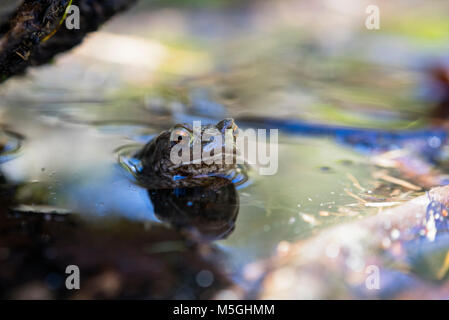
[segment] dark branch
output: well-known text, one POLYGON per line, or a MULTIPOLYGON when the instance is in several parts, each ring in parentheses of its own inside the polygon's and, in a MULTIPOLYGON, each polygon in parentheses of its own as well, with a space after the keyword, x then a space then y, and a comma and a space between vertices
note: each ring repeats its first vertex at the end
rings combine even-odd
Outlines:
POLYGON ((72 5, 78 6, 80 10, 80 29, 67 29, 64 24, 60 25, 70 0, 25 0, 11 17, 8 22, 0 25, 0 83, 14 75, 23 73, 28 66, 35 66, 47 63, 57 54, 69 50, 80 43, 87 33, 97 30, 102 24, 115 14, 128 8, 136 0, 73 0, 72 5))

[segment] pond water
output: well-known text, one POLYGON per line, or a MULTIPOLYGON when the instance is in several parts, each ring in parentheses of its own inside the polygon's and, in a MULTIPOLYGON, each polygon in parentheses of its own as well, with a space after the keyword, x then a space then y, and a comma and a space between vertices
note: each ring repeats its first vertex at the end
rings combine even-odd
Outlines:
MULTIPOLYGON (((20 185, 17 195, 20 207, 29 209, 46 207, 50 214, 54 210, 79 214, 93 223, 102 223, 102 219, 120 217, 154 223, 163 222, 155 215, 152 202, 146 189, 138 185, 130 172, 133 164, 123 162, 161 131, 161 127, 170 127, 175 123, 168 119, 159 125, 145 124, 145 119, 154 119, 158 116, 138 106, 132 105, 127 106, 127 121, 84 121, 74 118, 77 112, 86 117, 90 108, 103 108, 102 117, 114 118, 113 106, 101 105, 94 106, 53 103, 31 109, 15 105, 5 109, 4 119, 18 128, 22 128, 21 133, 24 137, 19 147, 10 146, 14 156, 2 164, 2 171, 9 182, 20 185), (144 121, 132 122, 133 118, 144 121)), ((312 138, 281 136, 279 148, 279 166, 277 174, 270 176, 260 176, 256 168, 249 168, 249 181, 238 188, 240 208, 235 230, 227 239, 217 242, 231 254, 230 261, 240 265, 270 256, 278 243, 283 240, 294 240, 306 237, 323 226, 348 219, 343 212, 340 217, 319 218, 318 212, 323 211, 337 211, 346 205, 356 202, 345 191, 353 188, 349 175, 355 176, 363 184, 369 185, 371 178, 369 160, 347 147, 338 145, 329 138, 312 138), (315 216, 317 221, 307 221, 307 216, 315 216)), ((204 121, 213 122, 216 120, 204 118, 204 121)))
MULTIPOLYGON (((422 68, 430 58, 426 47, 407 42, 407 36, 383 34, 363 37, 356 32, 340 36, 348 38, 332 43, 319 43, 317 34, 297 33, 297 26, 276 26, 268 32, 256 24, 262 7, 237 16, 234 12, 196 14, 198 20, 187 21, 194 14, 162 10, 153 14, 181 21, 192 28, 177 36, 185 41, 197 40, 198 47, 164 44, 160 52, 172 50, 177 57, 153 72, 144 65, 145 73, 134 64, 121 63, 92 53, 95 38, 79 50, 59 59, 55 65, 33 70, 27 77, 12 80, 4 85, 0 102, 2 123, 6 129, 0 169, 7 185, 16 187, 8 214, 76 215, 89 225, 108 225, 109 221, 120 221, 112 230, 120 229, 122 219, 143 223, 150 234, 153 226, 164 225, 174 227, 171 218, 154 209, 170 201, 184 197, 171 194, 153 194, 137 183, 131 173, 133 164, 129 156, 162 131, 177 123, 201 120, 206 123, 214 123, 227 116, 232 116, 243 129, 253 127, 251 122, 238 120, 254 116, 300 119, 319 123, 379 129, 411 129, 425 126, 426 105, 418 88, 426 76, 422 68), (205 23, 217 15, 222 22, 230 15, 242 23, 248 18, 254 28, 233 40, 234 28, 220 29, 218 24, 207 33, 198 32, 199 21, 205 23), (218 37, 223 42, 214 47, 213 37, 218 37), (194 72, 185 65, 199 65, 194 72), (170 73, 178 65, 179 73, 170 73), (146 73, 157 74, 148 79, 146 73), (380 50, 389 54, 374 54, 380 50)), ((195 215, 207 215, 208 203, 203 205, 197 194, 187 194, 194 199, 179 203, 181 211, 186 210, 187 222, 207 232, 213 247, 222 253, 223 268, 235 279, 241 279, 241 272, 246 265, 272 257, 280 242, 306 239, 329 227, 375 214, 380 209, 360 204, 360 190, 374 202, 389 198, 398 186, 393 183, 379 182, 372 174, 380 170, 371 160, 370 155, 338 142, 333 136, 303 136, 280 129, 278 170, 275 175, 263 176, 253 167, 248 170, 249 179, 225 200, 231 201, 230 213, 209 221, 207 216, 202 220, 195 215), (190 212, 191 201, 200 203, 202 212, 190 212)), ((131 24, 121 32, 117 31, 131 15, 145 22, 145 17, 131 11, 95 37, 108 43, 119 40, 129 31, 142 38, 138 41, 130 35, 129 45, 147 44, 157 55, 156 34, 146 34, 131 24)), ((423 191, 406 192, 401 189, 399 202, 411 199, 423 191)), ((152 25, 161 30, 165 24, 160 19, 152 25)), ((222 205, 221 200, 205 192, 205 196, 222 205)), ((167 26, 167 34, 172 37, 177 31, 167 26)), ((443 45, 431 52, 444 52, 443 45)))

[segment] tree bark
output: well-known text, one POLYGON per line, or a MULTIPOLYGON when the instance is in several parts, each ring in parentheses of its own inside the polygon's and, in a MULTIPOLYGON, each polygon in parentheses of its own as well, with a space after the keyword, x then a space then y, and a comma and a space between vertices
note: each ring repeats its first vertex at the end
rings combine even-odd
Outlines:
MULTIPOLYGON (((0 23, 0 82, 4 81, 13 75, 22 74, 30 66, 35 66, 47 63, 57 54, 69 50, 80 43, 88 33, 96 30, 113 15, 126 9, 137 0, 74 0, 71 4, 78 6, 80 10, 80 29, 67 29, 63 21, 67 8, 70 4, 70 0, 25 0, 9 18, 8 22, 0 23)), ((5 11, 0 12, 4 14, 8 12, 6 7, 5 11)))

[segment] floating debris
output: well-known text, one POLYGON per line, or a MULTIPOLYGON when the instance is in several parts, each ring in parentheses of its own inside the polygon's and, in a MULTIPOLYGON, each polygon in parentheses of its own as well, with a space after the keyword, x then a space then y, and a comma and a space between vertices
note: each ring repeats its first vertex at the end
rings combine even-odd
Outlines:
POLYGON ((345 193, 357 200, 363 203, 366 203, 367 201, 360 197, 356 195, 350 191, 346 189, 345 190, 344 189, 345 193))
POLYGON ((385 207, 389 207, 396 206, 402 203, 403 202, 368 202, 363 204, 367 207, 380 207, 378 208, 385 207))
POLYGON ((388 182, 398 185, 411 190, 418 191, 422 190, 422 188, 407 181, 397 178, 391 176, 386 174, 383 172, 378 172, 373 174, 374 178, 381 179, 388 182))
POLYGON ((350 181, 351 179, 352 184, 361 191, 366 191, 366 189, 362 187, 357 179, 350 173, 346 173, 346 177, 347 176, 350 181))
POLYGON ((306 222, 314 226, 321 224, 314 216, 308 214, 302 213, 301 216, 302 219, 306 222))

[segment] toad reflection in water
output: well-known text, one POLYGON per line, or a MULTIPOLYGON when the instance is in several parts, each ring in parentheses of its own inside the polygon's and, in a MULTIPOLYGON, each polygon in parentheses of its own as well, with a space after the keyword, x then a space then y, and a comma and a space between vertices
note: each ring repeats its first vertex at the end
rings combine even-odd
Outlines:
MULTIPOLYGON (((246 181, 246 174, 243 166, 237 165, 236 161, 229 163, 224 162, 208 164, 204 163, 173 164, 170 158, 170 151, 173 146, 181 142, 170 138, 174 135, 191 137, 188 147, 193 148, 194 133, 192 128, 187 125, 176 125, 171 129, 163 132, 153 139, 134 156, 140 160, 142 166, 136 175, 137 180, 147 189, 149 196, 153 203, 155 213, 160 219, 169 223, 175 228, 183 230, 193 237, 199 237, 204 240, 215 240, 227 237, 234 229, 239 209, 239 200, 235 186, 246 181)), ((235 142, 237 135, 237 127, 232 119, 225 119, 214 125, 201 126, 201 135, 206 134, 211 130, 217 130, 222 136, 223 145, 218 146, 222 154, 214 154, 213 157, 236 157, 238 153, 235 142), (226 130, 233 132, 232 140, 225 139, 226 130), (225 143, 233 143, 226 147, 225 143)), ((208 149, 213 142, 206 141, 201 144, 201 151, 208 149)))
POLYGON ((169 223, 175 228, 185 231, 190 235, 196 237, 206 240, 217 240, 225 238, 232 233, 235 227, 235 223, 239 210, 239 198, 235 186, 232 182, 228 182, 219 188, 215 189, 210 187, 200 187, 169 189, 158 189, 148 190, 148 193, 153 203, 155 213, 161 220, 169 223))

